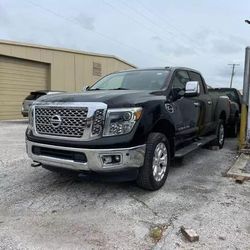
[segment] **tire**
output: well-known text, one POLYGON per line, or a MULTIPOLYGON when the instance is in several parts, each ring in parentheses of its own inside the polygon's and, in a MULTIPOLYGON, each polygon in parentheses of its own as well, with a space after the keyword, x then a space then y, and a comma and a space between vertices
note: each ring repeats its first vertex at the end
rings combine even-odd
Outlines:
POLYGON ((216 138, 212 144, 212 146, 218 146, 220 149, 223 148, 225 136, 225 126, 223 120, 220 120, 217 126, 216 133, 216 138))
POLYGON ((229 136, 234 138, 237 137, 239 128, 239 119, 237 118, 235 118, 235 122, 234 123, 228 130, 229 136))
POLYGON ((145 153, 144 164, 142 168, 140 168, 138 176, 136 181, 138 186, 148 190, 152 190, 152 191, 160 189, 164 184, 167 178, 170 165, 170 149, 168 140, 164 134, 160 133, 151 133, 148 137, 146 145, 146 151, 145 153), (160 163, 160 159, 162 159, 161 161, 160 163), (152 163, 155 162, 155 164, 152 163))

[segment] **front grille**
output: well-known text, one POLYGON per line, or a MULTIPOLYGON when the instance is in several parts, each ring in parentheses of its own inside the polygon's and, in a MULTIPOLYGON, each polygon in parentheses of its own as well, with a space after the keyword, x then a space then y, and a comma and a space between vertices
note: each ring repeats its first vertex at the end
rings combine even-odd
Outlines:
POLYGON ((70 137, 74 137, 79 138, 83 136, 84 130, 86 126, 87 117, 88 109, 87 107, 66 107, 44 106, 35 106, 35 127, 38 134, 43 134, 55 136, 70 137))

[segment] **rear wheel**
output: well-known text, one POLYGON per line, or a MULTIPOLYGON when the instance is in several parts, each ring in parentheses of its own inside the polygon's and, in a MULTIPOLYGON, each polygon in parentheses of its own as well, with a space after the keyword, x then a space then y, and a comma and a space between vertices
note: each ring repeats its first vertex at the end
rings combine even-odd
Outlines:
POLYGON ((214 146, 218 146, 220 149, 223 148, 225 136, 225 128, 223 120, 220 120, 217 126, 216 133, 216 138, 212 145, 214 146))
POLYGON ((163 186, 167 178, 170 162, 170 153, 168 140, 164 134, 160 133, 151 133, 148 138, 146 145, 146 151, 145 155, 144 164, 140 170, 137 179, 137 185, 145 189, 152 190, 157 190, 163 186))
POLYGON ((228 133, 229 131, 229 136, 233 137, 237 137, 239 128, 239 119, 237 118, 235 118, 235 121, 233 125, 229 128, 228 133))

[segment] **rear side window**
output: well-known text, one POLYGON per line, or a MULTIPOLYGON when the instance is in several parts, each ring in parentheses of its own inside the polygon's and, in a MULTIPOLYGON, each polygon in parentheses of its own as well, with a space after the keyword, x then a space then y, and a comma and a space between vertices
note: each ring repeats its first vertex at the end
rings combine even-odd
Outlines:
POLYGON ((189 80, 190 81, 188 73, 185 71, 181 70, 176 72, 173 79, 173 83, 172 88, 178 90, 185 90, 186 84, 189 80))
POLYGON ((225 89, 221 88, 223 89, 212 89, 208 91, 211 93, 216 93, 222 96, 222 95, 227 96, 228 96, 231 101, 241 104, 240 103, 239 97, 236 90, 232 89, 225 89))
POLYGON ((33 92, 24 99, 26 100, 35 100, 44 95, 46 94, 39 93, 35 93, 33 92))
POLYGON ((200 93, 203 94, 204 94, 205 90, 204 92, 204 86, 203 81, 200 75, 200 74, 190 71, 189 73, 191 81, 198 81, 199 83, 200 89, 200 93))

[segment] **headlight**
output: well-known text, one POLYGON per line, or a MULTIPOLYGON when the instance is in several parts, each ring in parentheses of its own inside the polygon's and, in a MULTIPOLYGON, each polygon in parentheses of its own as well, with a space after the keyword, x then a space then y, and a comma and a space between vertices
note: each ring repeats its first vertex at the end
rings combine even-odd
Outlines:
POLYGON ((32 106, 30 106, 28 114, 29 122, 29 126, 31 130, 33 128, 34 118, 34 107, 32 106))
POLYGON ((105 124, 103 136, 110 136, 121 135, 130 133, 134 126, 136 122, 140 119, 142 112, 142 108, 140 107, 135 107, 137 108, 112 109, 108 109, 105 124))
POLYGON ((93 137, 96 136, 101 136, 103 132, 104 123, 105 115, 104 109, 97 109, 94 114, 93 117, 93 123, 91 136, 93 137))

